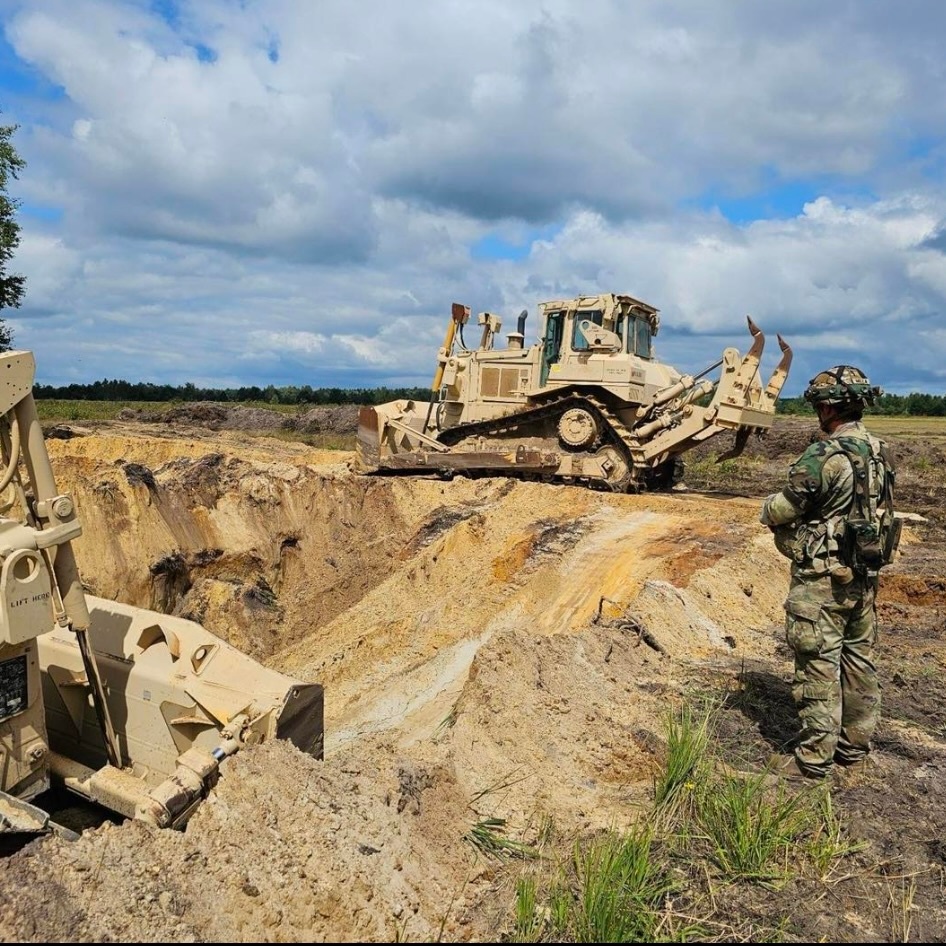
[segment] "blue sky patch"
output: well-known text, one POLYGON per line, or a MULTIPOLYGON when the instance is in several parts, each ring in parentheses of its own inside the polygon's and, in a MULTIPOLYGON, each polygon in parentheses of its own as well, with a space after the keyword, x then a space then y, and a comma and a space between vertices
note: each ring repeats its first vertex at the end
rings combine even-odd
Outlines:
POLYGON ((908 158, 921 160, 937 156, 937 153, 942 153, 943 143, 943 139, 930 136, 916 136, 908 142, 906 149, 906 154, 908 158))
MULTIPOLYGON (((162 20, 176 33, 180 34, 182 25, 180 4, 175 0, 151 0, 150 10, 162 20)), ((185 39, 186 44, 194 49, 200 62, 211 63, 218 61, 218 54, 214 49, 200 42, 189 42, 185 39)))
POLYGON ((472 259, 480 261, 490 261, 503 260, 520 261, 526 259, 530 254, 533 242, 537 240, 549 240, 561 232, 563 226, 556 224, 527 230, 521 240, 513 241, 505 238, 496 233, 489 233, 473 243, 470 248, 470 255, 472 259))
POLYGON ((174 0, 151 0, 150 9, 162 19, 171 27, 176 29, 180 23, 180 11, 179 4, 174 0))
POLYGON ((31 204, 25 202, 18 208, 18 213, 21 218, 28 217, 46 222, 59 222, 63 216, 63 212, 61 208, 31 204))
POLYGON ((769 188, 749 195, 739 196, 725 196, 713 190, 696 199, 696 205, 706 210, 717 209, 728 220, 735 224, 745 224, 761 219, 787 219, 800 215, 805 204, 820 196, 820 190, 811 182, 796 182, 776 188, 769 188))
POLYGON ((917 136, 910 140, 906 148, 907 158, 918 166, 921 174, 928 180, 941 181, 946 175, 946 148, 942 138, 937 138, 930 136, 917 136))
POLYGON ((731 224, 742 225, 765 219, 789 219, 801 215, 805 204, 824 196, 843 203, 858 202, 877 199, 868 188, 848 184, 842 185, 826 179, 804 180, 763 184, 758 191, 742 195, 727 194, 723 189, 714 188, 687 202, 686 205, 709 211, 716 208, 731 224))
MULTIPOLYGON (((36 69, 18 57, 14 49, 7 41, 4 35, 0 33, 0 92, 11 99, 17 97, 37 98, 46 101, 52 101, 66 97, 62 86, 52 83, 36 69)), ((0 110, 6 111, 7 102, 0 100, 0 110)))
POLYGON ((212 63, 216 61, 218 57, 216 51, 209 47, 201 43, 197 43, 192 46, 196 50, 199 61, 212 63))

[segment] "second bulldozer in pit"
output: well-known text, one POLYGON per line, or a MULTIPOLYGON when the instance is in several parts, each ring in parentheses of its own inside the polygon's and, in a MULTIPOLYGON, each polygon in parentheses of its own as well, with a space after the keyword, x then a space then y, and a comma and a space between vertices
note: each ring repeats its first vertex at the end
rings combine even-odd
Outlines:
POLYGON ((55 824, 40 803, 53 783, 119 814, 161 827, 182 827, 219 778, 221 763, 232 754, 270 739, 285 738, 314 757, 322 757, 324 700, 322 685, 302 682, 262 666, 195 622, 88 595, 84 591, 72 546, 82 531, 73 497, 58 490, 32 392, 36 364, 30 351, 0 353, 0 746, 0 846, 52 831, 74 838, 72 831, 55 824))
POLYGON ((628 295, 605 294, 541 303, 539 342, 524 347, 525 311, 503 349, 493 348, 502 323, 496 316, 485 312, 477 318, 482 330, 478 348, 467 348, 462 334, 471 309, 455 303, 434 378, 431 403, 402 400, 360 410, 357 465, 362 472, 388 471, 527 475, 598 484, 619 492, 670 487, 681 454, 725 430, 735 433, 733 445, 719 460, 741 454, 751 433, 762 433, 772 425, 777 400, 788 374, 793 352, 780 335, 781 360, 764 386, 758 374, 765 337, 751 319, 747 320, 753 343, 744 357, 734 348, 725 349, 720 360, 693 377, 657 360, 651 343, 659 328, 658 309, 628 295), (720 369, 716 381, 705 377, 720 369))

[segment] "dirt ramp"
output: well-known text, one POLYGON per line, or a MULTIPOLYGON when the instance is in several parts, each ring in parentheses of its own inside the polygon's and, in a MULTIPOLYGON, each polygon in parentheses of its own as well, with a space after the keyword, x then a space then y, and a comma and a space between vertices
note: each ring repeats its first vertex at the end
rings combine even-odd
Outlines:
MULTIPOLYGON (((336 619, 274 656, 273 663, 282 671, 326 685, 329 752, 364 733, 395 729, 404 743, 428 738, 451 712, 479 649, 497 635, 520 631, 538 639, 582 631, 598 618, 634 618, 665 656, 689 661, 719 648, 728 651, 774 646, 767 629, 780 620, 784 581, 776 552, 761 544, 754 504, 738 502, 702 505, 653 496, 612 496, 569 487, 522 484, 500 487, 484 484, 477 504, 465 506, 469 515, 450 521, 439 535, 420 546, 411 541, 387 578, 336 619), (707 520, 716 528, 720 518, 727 519, 728 537, 708 551, 707 520), (737 575, 747 561, 758 565, 759 591, 737 575), (657 587, 667 589, 663 597, 652 594, 657 587)), ((516 686, 532 686, 528 677, 516 686)))
POLYGON ((722 538, 705 541, 691 533, 690 544, 671 554, 653 578, 645 583, 639 594, 627 608, 627 615, 651 644, 670 657, 686 662, 711 659, 721 651, 752 656, 771 653, 775 640, 775 625, 782 625, 782 606, 787 590, 784 560, 773 551, 768 531, 761 535, 753 523, 729 524, 722 538))
MULTIPOLYGON (((666 754, 663 739, 669 712, 684 699, 683 684, 689 668, 702 663, 730 662, 733 654, 751 660, 773 656, 781 636, 776 621, 780 620, 783 591, 775 573, 781 565, 756 538, 751 522, 734 523, 726 541, 733 549, 692 570, 683 588, 672 584, 668 577, 679 574, 678 553, 691 563, 701 559, 700 537, 703 527, 686 517, 650 514, 643 529, 633 530, 640 511, 630 508, 625 521, 637 541, 628 540, 620 552, 601 536, 614 537, 610 525, 589 533, 557 563, 559 570, 590 576, 585 592, 589 600, 604 587, 590 563, 592 548, 609 547, 612 570, 623 558, 626 604, 614 598, 597 599, 601 607, 589 623, 580 621, 581 606, 571 613, 576 624, 556 634, 526 621, 484 635, 458 697, 430 738, 446 748, 456 776, 482 817, 500 817, 526 835, 533 825, 551 817, 567 832, 631 824, 650 799, 653 777, 666 754), (674 554, 643 559, 639 550, 666 543, 674 554), (753 567, 758 587, 738 579, 753 567)), ((408 718, 398 725, 402 740, 417 735, 408 718)), ((547 576, 540 585, 546 591, 557 584, 547 576)))

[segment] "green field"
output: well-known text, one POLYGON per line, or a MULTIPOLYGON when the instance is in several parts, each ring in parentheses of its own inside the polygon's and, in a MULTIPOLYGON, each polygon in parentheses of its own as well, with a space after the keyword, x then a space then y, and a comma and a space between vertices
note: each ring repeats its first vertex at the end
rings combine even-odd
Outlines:
POLYGON ((865 423, 872 432, 881 437, 910 438, 914 437, 927 439, 946 440, 946 417, 927 417, 904 415, 872 415, 865 418, 865 423))
MULTIPOLYGON (((182 406, 183 402, 114 401, 51 399, 36 399, 37 410, 41 423, 48 425, 118 420, 122 411, 127 409, 160 415, 171 409, 182 406)), ((309 433, 283 429, 245 430, 241 434, 251 438, 264 437, 293 442, 303 443, 320 449, 337 450, 353 450, 355 445, 355 434, 341 434, 329 431, 309 433)), ((240 402, 198 402, 208 406, 256 408, 268 410, 281 414, 300 414, 314 405, 282 405, 259 401, 240 402)))
MULTIPOLYGON (((123 409, 142 410, 151 413, 161 413, 184 403, 179 401, 120 401, 37 399, 36 404, 41 420, 50 421, 115 420, 123 409)), ((924 417, 908 415, 876 415, 867 415, 865 421, 869 427, 880 435, 912 435, 928 437, 946 437, 946 417, 924 417)), ((208 402, 198 402, 223 407, 240 407, 264 409, 290 414, 303 411, 316 405, 273 404, 265 401, 228 402, 208 402)), ((794 415, 780 415, 776 420, 776 426, 783 420, 805 420, 794 415)), ((813 426, 816 422, 813 415, 810 419, 813 426)))

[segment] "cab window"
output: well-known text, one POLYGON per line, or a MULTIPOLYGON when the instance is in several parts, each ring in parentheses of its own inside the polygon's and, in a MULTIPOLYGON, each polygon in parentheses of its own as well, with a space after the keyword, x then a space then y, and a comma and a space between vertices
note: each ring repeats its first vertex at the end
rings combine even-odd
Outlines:
POLYGON ((552 363, 559 361, 564 325, 564 311, 554 311, 547 314, 546 331, 544 345, 545 362, 552 363))
POLYGON ((571 346, 574 351, 588 351, 589 345, 579 328, 579 323, 585 320, 589 320, 600 327, 603 323, 603 317, 604 315, 602 310, 586 310, 575 312, 573 319, 572 341, 571 346))
MULTIPOLYGON (((643 319, 635 319, 633 324, 634 334, 634 340, 633 345, 635 354, 643 358, 650 359, 652 356, 651 341, 652 339, 650 327, 647 321, 643 319)), ((629 333, 629 343, 630 341, 630 331, 629 333)))

